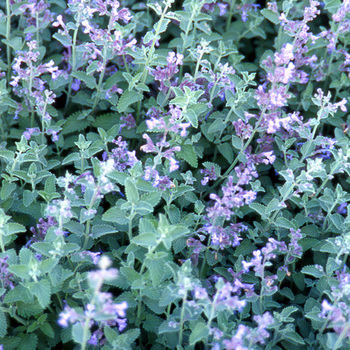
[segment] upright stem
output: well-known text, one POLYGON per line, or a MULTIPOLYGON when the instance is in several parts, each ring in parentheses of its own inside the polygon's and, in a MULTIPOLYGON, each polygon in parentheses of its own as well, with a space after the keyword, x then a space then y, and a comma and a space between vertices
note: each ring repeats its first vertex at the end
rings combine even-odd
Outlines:
POLYGON ((232 20, 234 5, 235 7, 235 0, 231 0, 230 8, 229 11, 229 15, 226 26, 226 30, 227 32, 229 28, 232 20))
MULTIPOLYGON (((10 4, 10 0, 6 0, 6 10, 7 14, 6 25, 6 40, 9 41, 10 39, 11 19, 11 13, 10 4)), ((11 76, 11 48, 9 44, 7 42, 7 83, 9 84, 11 76)))
POLYGON ((85 350, 86 348, 87 343, 88 339, 86 338, 88 338, 89 324, 91 319, 90 318, 86 318, 84 326, 83 336, 83 340, 81 348, 81 350, 85 350))
POLYGON ((180 318, 180 325, 179 336, 179 340, 178 345, 181 346, 183 337, 183 331, 184 327, 183 326, 184 322, 185 306, 187 298, 187 291, 186 289, 184 296, 182 300, 182 306, 180 318))
MULTIPOLYGON (((141 82, 143 84, 145 84, 147 77, 147 71, 151 62, 152 62, 154 51, 155 46, 161 27, 164 18, 169 6, 167 3, 166 5, 159 21, 158 24, 153 41, 152 42, 150 49, 149 49, 146 63, 142 73, 141 82)), ((141 109, 141 102, 143 101, 139 101, 137 110, 136 123, 138 126, 140 117, 141 109)))
POLYGON ((93 113, 97 105, 97 104, 100 100, 100 93, 104 76, 106 68, 107 58, 107 47, 108 46, 104 45, 103 52, 103 69, 100 75, 97 89, 97 93, 95 97, 94 102, 91 113, 93 113))
POLYGON ((236 165, 238 161, 239 154, 243 154, 246 149, 247 149, 254 137, 265 115, 266 108, 261 113, 260 117, 256 124, 254 129, 251 135, 245 144, 240 152, 237 156, 234 161, 221 178, 217 179, 215 183, 205 192, 203 196, 205 197, 206 196, 220 184, 228 175, 233 170, 236 165))
MULTIPOLYGON (((76 68, 76 46, 78 31, 79 31, 81 15, 79 11, 78 16, 78 18, 76 24, 77 26, 75 30, 73 35, 72 54, 72 67, 71 74, 75 72, 76 68)), ((69 86, 66 102, 64 111, 65 113, 69 104, 72 88, 72 82, 69 86)))

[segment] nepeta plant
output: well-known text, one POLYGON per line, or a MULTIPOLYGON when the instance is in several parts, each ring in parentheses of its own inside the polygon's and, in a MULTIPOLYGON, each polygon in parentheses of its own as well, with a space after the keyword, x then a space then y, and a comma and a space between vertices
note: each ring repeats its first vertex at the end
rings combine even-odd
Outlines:
POLYGON ((348 108, 350 79, 350 5, 348 1, 283 0, 267 2, 244 0, 127 1, 91 0, 62 2, 58 0, 7 0, 0 3, 0 183, 0 349, 179 349, 347 349, 350 343, 349 266, 350 238, 349 200, 350 153, 348 108))

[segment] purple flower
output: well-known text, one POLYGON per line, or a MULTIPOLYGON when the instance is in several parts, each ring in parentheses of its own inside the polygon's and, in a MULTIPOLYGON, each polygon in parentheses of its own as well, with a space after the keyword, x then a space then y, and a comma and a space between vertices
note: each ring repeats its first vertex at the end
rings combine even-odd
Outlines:
POLYGON ((66 305, 64 309, 59 315, 59 317, 58 324, 62 326, 63 327, 68 327, 70 322, 74 324, 79 318, 79 316, 77 312, 73 309, 66 305))
POLYGON ((341 214, 345 214, 347 213, 347 209, 346 209, 348 205, 348 204, 349 203, 346 202, 342 203, 339 207, 338 205, 337 212, 337 213, 341 214))
POLYGON ((140 147, 141 150, 147 153, 154 152, 156 151, 155 145, 154 144, 150 137, 146 134, 143 134, 143 138, 146 140, 147 144, 140 147))
POLYGON ((26 131, 23 132, 23 136, 28 140, 30 139, 33 134, 38 134, 40 133, 40 129, 38 128, 27 128, 26 131))
POLYGON ((14 279, 14 275, 8 271, 9 264, 8 266, 7 260, 10 258, 7 255, 1 258, 0 259, 0 278, 1 284, 3 288, 10 287, 12 290, 14 287, 13 281, 14 279))

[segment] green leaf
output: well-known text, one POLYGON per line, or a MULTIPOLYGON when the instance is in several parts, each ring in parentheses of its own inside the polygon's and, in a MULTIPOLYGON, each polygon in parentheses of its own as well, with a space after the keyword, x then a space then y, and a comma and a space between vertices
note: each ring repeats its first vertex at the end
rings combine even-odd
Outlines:
POLYGON ((100 237, 104 235, 118 232, 113 226, 101 224, 102 225, 95 225, 93 226, 91 231, 94 238, 96 238, 100 237))
POLYGON ((121 224, 121 225, 126 224, 130 221, 126 218, 126 212, 116 207, 112 207, 103 214, 102 219, 102 220, 106 221, 115 222, 121 224))
POLYGON ((197 128, 198 126, 198 117, 196 113, 191 109, 190 109, 183 113, 183 114, 188 121, 190 122, 193 127, 197 128))
MULTIPOLYGON (((72 333, 73 339, 74 341, 80 344, 83 344, 84 340, 84 328, 81 322, 77 322, 77 323, 73 325, 72 329, 72 333)), ((89 339, 91 338, 91 334, 90 330, 88 330, 87 335, 87 339, 89 339)))
POLYGON ((55 33, 53 36, 53 38, 54 38, 61 43, 64 47, 68 47, 72 46, 72 43, 70 38, 66 38, 68 37, 65 35, 63 35, 59 33, 55 33))
POLYGON ((153 212, 153 206, 149 203, 145 201, 139 201, 136 206, 135 208, 136 212, 140 215, 146 215, 153 212))
POLYGON ((205 344, 209 334, 209 330, 208 326, 204 323, 200 322, 201 323, 197 323, 191 334, 189 339, 190 345, 193 345, 200 341, 203 341, 205 344))
POLYGON ((278 14, 272 11, 267 9, 264 9, 260 11, 260 12, 263 16, 271 22, 277 25, 280 23, 279 17, 278 14))
POLYGON ((135 91, 125 91, 120 98, 118 104, 117 109, 119 113, 123 113, 124 112, 128 109, 128 107, 134 103, 142 100, 143 98, 143 94, 140 93, 135 91))
POLYGON ((95 89, 97 86, 96 80, 93 76, 89 75, 84 72, 80 71, 76 71, 71 74, 72 78, 73 77, 80 80, 85 83, 87 87, 91 89, 95 89))
POLYGON ((164 274, 164 257, 160 256, 156 253, 152 254, 146 254, 147 257, 145 261, 146 266, 148 269, 150 273, 152 282, 154 286, 157 286, 162 281, 164 274))
POLYGON ((37 348, 38 338, 36 334, 35 333, 27 334, 23 334, 22 332, 21 337, 21 341, 17 349, 18 350, 32 350, 37 348))
POLYGON ((173 332, 178 332, 180 328, 179 323, 174 320, 170 319, 165 321, 159 326, 158 332, 159 334, 173 332))
POLYGON ((3 180, 0 192, 0 198, 3 200, 5 200, 10 197, 12 193, 16 188, 17 187, 15 183, 11 183, 5 180, 3 180))
POLYGON ((5 227, 5 233, 7 236, 22 232, 26 232, 26 228, 22 225, 17 223, 7 223, 5 227))
POLYGON ((193 146, 194 145, 190 145, 184 144, 182 146, 181 144, 181 149, 178 153, 177 151, 177 156, 182 159, 183 159, 193 167, 196 168, 198 167, 198 158, 193 146))
POLYGON ((161 193, 157 191, 155 192, 153 192, 147 193, 141 196, 141 201, 144 201, 148 203, 153 207, 155 207, 159 202, 161 198, 161 193))
POLYGON ((155 247, 157 244, 157 238, 155 234, 151 233, 145 233, 135 237, 132 239, 132 243, 134 243, 140 246, 148 248, 149 247, 155 247))
POLYGON ((126 197, 128 201, 134 204, 137 204, 139 200, 139 194, 137 189, 135 185, 132 181, 131 179, 127 178, 125 182, 125 189, 126 197))
POLYGON ((7 320, 4 312, 0 308, 0 337, 3 338, 7 333, 7 320))
POLYGON ((305 274, 310 275, 316 278, 320 278, 320 277, 324 276, 324 274, 323 270, 318 269, 315 265, 309 265, 302 268, 301 272, 305 274))
POLYGON ((35 282, 30 283, 30 289, 32 293, 36 296, 42 308, 46 308, 49 305, 51 296, 51 286, 49 281, 45 279, 42 279, 41 281, 35 282))
POLYGON ((284 339, 289 341, 295 344, 302 345, 306 344, 305 343, 303 339, 297 332, 293 331, 284 331, 283 334, 284 339))
POLYGON ((25 190, 23 193, 23 203, 27 208, 30 204, 31 205, 34 200, 38 195, 39 194, 35 191, 33 191, 25 190))
POLYGON ((17 276, 21 278, 26 280, 30 278, 29 272, 30 272, 29 266, 27 265, 21 264, 23 265, 13 265, 9 267, 9 271, 16 275, 17 276))
POLYGON ((254 210, 259 214, 261 215, 262 219, 266 220, 265 219, 267 218, 266 213, 266 207, 264 205, 257 203, 253 202, 255 203, 251 203, 249 207, 254 210))
POLYGON ((232 146, 227 142, 225 143, 221 143, 223 144, 218 145, 218 149, 220 152, 226 159, 229 163, 231 163, 233 162, 234 154, 232 148, 232 146))
POLYGON ((277 226, 289 229, 297 229, 294 227, 296 226, 292 224, 292 222, 283 217, 278 217, 275 222, 275 226, 276 224, 277 226))

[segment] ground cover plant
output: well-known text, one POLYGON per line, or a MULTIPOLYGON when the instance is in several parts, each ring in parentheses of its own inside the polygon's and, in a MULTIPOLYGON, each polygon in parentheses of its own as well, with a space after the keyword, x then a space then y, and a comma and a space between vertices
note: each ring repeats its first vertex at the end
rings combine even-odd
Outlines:
POLYGON ((0 2, 0 176, 0 344, 2 349, 122 349, 287 349, 349 349, 350 340, 350 219, 347 208, 350 197, 350 121, 347 113, 350 81, 350 1, 279 1, 275 2, 187 0, 183 1, 45 0, 5 0, 0 2))

